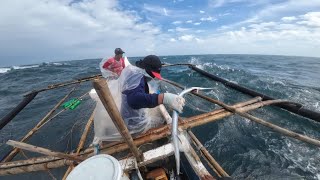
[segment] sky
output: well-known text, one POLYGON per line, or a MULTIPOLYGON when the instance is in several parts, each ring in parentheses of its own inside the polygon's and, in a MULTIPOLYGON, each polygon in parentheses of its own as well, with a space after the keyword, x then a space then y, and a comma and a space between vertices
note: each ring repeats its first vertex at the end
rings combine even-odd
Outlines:
POLYGON ((14 65, 79 59, 98 58, 109 56, 113 56, 115 48, 120 47, 125 51, 125 55, 129 57, 153 54, 158 55, 224 54, 255 54, 278 55, 311 56, 320 57, 320 0, 1 0, 0 5, 0 67, 14 65))

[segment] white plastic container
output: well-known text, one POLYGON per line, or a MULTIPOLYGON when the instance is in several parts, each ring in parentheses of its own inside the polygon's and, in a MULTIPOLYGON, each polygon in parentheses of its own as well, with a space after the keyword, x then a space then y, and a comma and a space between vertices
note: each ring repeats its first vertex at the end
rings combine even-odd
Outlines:
POLYGON ((75 167, 71 172, 66 179, 69 180, 120 180, 122 176, 122 171, 121 166, 118 160, 113 157, 109 155, 104 154, 100 154, 87 159, 75 167))

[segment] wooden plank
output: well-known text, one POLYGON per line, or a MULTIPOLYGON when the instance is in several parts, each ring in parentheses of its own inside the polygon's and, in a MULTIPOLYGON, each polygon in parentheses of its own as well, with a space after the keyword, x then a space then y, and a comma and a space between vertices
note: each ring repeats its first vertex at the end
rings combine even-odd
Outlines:
POLYGON ((9 140, 6 144, 22 149, 27 150, 32 152, 36 152, 42 154, 44 154, 50 156, 59 157, 61 158, 75 161, 80 162, 84 160, 84 158, 77 156, 68 154, 60 153, 62 152, 57 152, 44 148, 36 146, 31 145, 26 143, 19 142, 11 140, 9 140))
MULTIPOLYGON (((138 167, 144 166, 157 161, 163 159, 172 155, 173 153, 173 146, 170 142, 169 144, 164 145, 157 148, 143 153, 144 159, 145 160, 139 163, 138 162, 138 167)), ((119 161, 121 165, 123 170, 126 171, 130 170, 135 169, 135 159, 134 157, 130 157, 119 161)))

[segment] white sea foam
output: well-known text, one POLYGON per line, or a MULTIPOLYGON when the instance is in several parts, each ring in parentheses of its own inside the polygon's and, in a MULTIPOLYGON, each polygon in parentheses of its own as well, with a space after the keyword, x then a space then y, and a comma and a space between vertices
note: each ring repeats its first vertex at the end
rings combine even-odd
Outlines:
POLYGON ((192 58, 188 61, 190 64, 196 64, 194 65, 200 64, 199 58, 194 57, 190 57, 192 58))
POLYGON ((21 69, 26 69, 39 67, 39 65, 28 65, 24 66, 12 66, 12 68, 16 70, 21 69))
POLYGON ((51 63, 54 65, 58 66, 65 65, 63 63, 51 63))
POLYGON ((0 74, 5 73, 11 70, 11 68, 0 68, 0 74))

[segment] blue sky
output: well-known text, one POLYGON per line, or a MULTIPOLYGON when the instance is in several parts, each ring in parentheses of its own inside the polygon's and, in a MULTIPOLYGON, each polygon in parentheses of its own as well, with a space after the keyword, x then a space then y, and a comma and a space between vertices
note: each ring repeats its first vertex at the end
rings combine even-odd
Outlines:
POLYGON ((108 56, 112 56, 114 48, 119 47, 123 48, 128 56, 144 56, 149 54, 164 55, 213 54, 261 54, 284 55, 311 56, 320 57, 320 0, 314 0, 168 0, 42 0, 2 0, 0 8, 0 66, 7 66, 19 64, 28 64, 41 62, 93 58, 108 56))

